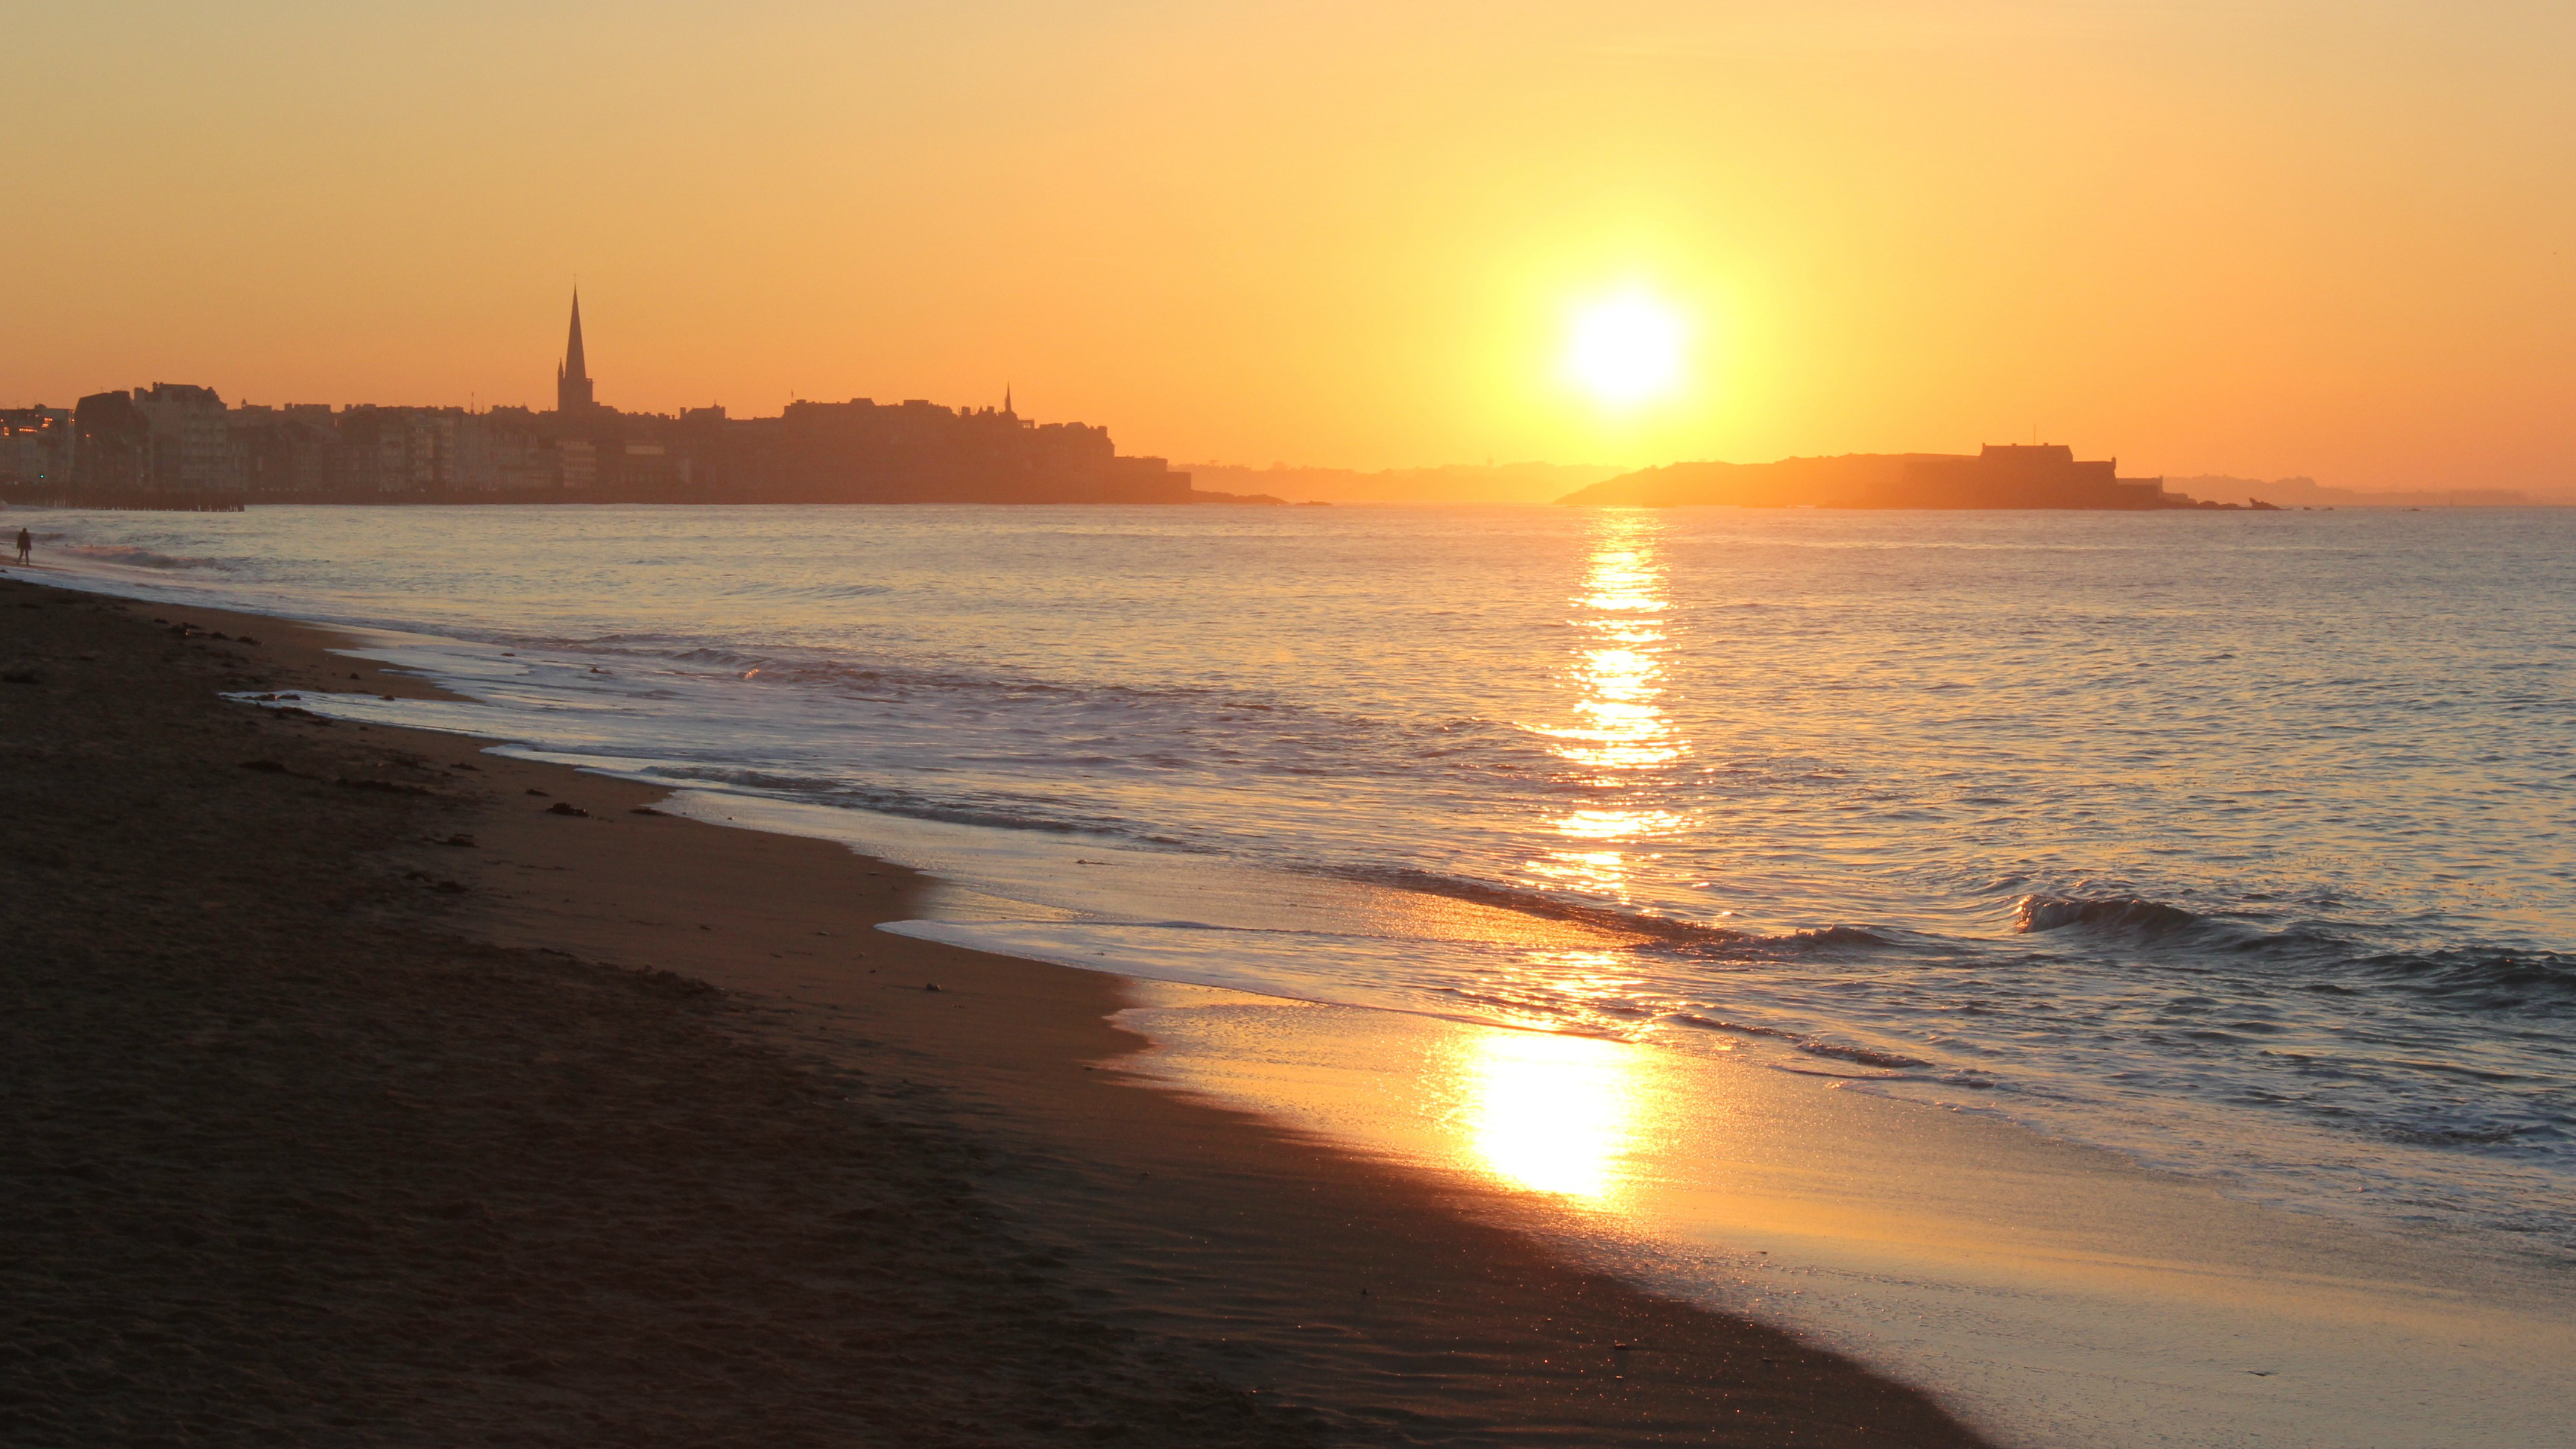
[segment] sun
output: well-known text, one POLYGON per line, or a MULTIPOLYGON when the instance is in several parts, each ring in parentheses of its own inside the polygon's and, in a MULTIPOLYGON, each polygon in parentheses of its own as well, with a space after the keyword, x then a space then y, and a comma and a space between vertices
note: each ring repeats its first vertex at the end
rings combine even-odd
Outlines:
POLYGON ((1572 314, 1564 367, 1571 380, 1602 403, 1618 407, 1634 406, 1668 395, 1682 384, 1689 330, 1680 315, 1670 307, 1639 291, 1589 303, 1572 314))

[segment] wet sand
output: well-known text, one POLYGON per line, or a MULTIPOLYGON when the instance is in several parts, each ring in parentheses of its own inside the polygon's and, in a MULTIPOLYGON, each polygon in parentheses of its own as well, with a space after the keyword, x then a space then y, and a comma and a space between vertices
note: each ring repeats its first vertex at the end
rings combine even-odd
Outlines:
POLYGON ((12 826, 0 876, 12 923, 0 1072, 10 1102, 0 1192, 0 1437, 11 1443, 1970 1445, 1979 1441, 1923 1396, 1774 1330, 1682 1306, 1592 1272, 1492 1220, 1509 1212, 1466 1181, 1401 1171, 1107 1069, 1143 1043, 1107 1019, 1131 1000, 1119 979, 876 932, 913 913, 923 879, 829 844, 648 814, 660 791, 481 753, 475 741, 223 703, 218 690, 432 692, 424 682, 330 654, 332 636, 269 619, 112 601, 9 583, 1 589, 0 797, 12 826))

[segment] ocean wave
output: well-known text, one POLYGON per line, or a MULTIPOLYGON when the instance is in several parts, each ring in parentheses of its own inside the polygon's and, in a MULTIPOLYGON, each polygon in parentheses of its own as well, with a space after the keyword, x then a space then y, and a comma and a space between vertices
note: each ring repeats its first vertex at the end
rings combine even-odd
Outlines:
POLYGON ((1800 1042, 1796 1049, 1809 1055, 1845 1061, 1860 1065, 1893 1070, 1930 1066, 1929 1062, 1922 1059, 1877 1049, 1818 1041, 1800 1042))
POLYGON ((666 657, 678 663, 712 665, 731 671, 750 669, 765 669, 776 663, 772 657, 746 651, 710 645, 698 645, 669 653, 666 657))
POLYGON ((1690 945, 1738 944, 1751 939, 1742 931, 1565 898, 1556 895, 1424 871, 1399 868, 1349 867, 1326 872, 1343 878, 1493 906, 1531 916, 1588 925, 1616 935, 1690 945))
POLYGON ((1836 925, 1812 930, 1792 932, 1781 936, 1752 938, 1744 944, 1751 946, 1799 952, 1832 947, 1881 947, 1895 944, 1888 937, 1857 926, 1836 925))
POLYGON ((2576 956, 2548 951, 2526 951, 2471 946, 2416 953, 2386 953, 2362 958, 2357 964, 2380 983, 2449 1006, 2482 1010, 2525 1009, 2556 1015, 2576 1005, 2576 956))
POLYGON ((2076 927, 2148 938, 2167 936, 2205 923, 2206 918, 2183 908, 2137 897, 2063 898, 2027 895, 2015 903, 2015 930, 2019 933, 2040 933, 2076 927))
POLYGON ((1136 844, 1190 849, 1187 843, 1168 835, 1139 830, 1132 822, 1106 817, 1068 818, 1028 804, 941 800, 900 792, 871 789, 828 778, 804 777, 753 768, 656 764, 643 773, 682 784, 699 784, 793 799, 800 802, 945 823, 1058 834, 1092 834, 1136 844))
POLYGON ((170 555, 139 547, 123 545, 62 544, 52 551, 116 565, 164 570, 204 569, 226 572, 235 571, 236 565, 221 559, 170 555))
POLYGON ((1777 1027, 1733 1021, 1689 1012, 1668 1012, 1661 1019, 1667 1022, 1731 1034, 1778 1040, 1803 1054, 1886 1070, 1899 1070, 1932 1066, 1927 1060, 1884 1049, 1828 1040, 1777 1027))

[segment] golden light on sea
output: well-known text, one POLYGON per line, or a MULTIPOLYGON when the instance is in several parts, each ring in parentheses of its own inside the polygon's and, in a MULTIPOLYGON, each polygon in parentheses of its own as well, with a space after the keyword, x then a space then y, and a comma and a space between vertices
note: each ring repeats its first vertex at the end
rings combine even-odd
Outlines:
POLYGON ((1534 727, 1554 754, 1582 771, 1586 783, 1600 795, 1551 822, 1566 846, 1528 864, 1533 874, 1559 884, 1618 897, 1626 887, 1631 849, 1680 830, 1685 821, 1653 800, 1654 768, 1681 760, 1688 751, 1663 704, 1666 637, 1659 618, 1666 610, 1662 519, 1649 511, 1603 511, 1583 578, 1568 601, 1576 640, 1566 674, 1573 693, 1570 724, 1534 727))
POLYGON ((1620 1160, 1630 1145, 1637 1106, 1632 1047, 1585 1037, 1497 1030, 1473 1040, 1462 1066, 1462 1115, 1468 1143, 1485 1168, 1505 1181, 1530 1190, 1599 1202, 1616 1190, 1620 1160))

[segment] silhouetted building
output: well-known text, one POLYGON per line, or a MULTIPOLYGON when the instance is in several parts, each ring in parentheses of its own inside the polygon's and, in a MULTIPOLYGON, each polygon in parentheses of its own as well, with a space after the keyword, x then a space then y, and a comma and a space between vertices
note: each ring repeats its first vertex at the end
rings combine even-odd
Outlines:
POLYGON ((1189 475, 1173 472, 1164 459, 1120 457, 1106 429, 1076 423, 1035 425, 1006 410, 957 411, 915 398, 897 406, 856 399, 846 403, 791 402, 781 418, 769 467, 773 488, 798 501, 1044 503, 1189 501, 1189 475))
MULTIPOLYGON (((64 423, 71 487, 94 496, 168 494, 184 502, 143 501, 139 506, 207 506, 207 498, 357 502, 564 499, 673 502, 1191 502, 1190 478, 1158 458, 1120 457, 1106 429, 1074 423, 1038 425, 1017 416, 1007 387, 1002 408, 954 409, 918 399, 888 407, 861 398, 844 403, 792 403, 779 418, 737 419, 720 406, 686 409, 675 416, 625 413, 596 401, 576 292, 552 412, 368 405, 226 406, 211 389, 169 384, 84 398, 64 423)), ((0 483, 39 449, 0 429, 0 483)))
POLYGON ((468 416, 461 440, 464 453, 464 474, 458 486, 469 491, 522 496, 556 489, 560 483, 560 464, 556 447, 537 414, 524 407, 506 407, 468 416))
POLYGON ((593 494, 599 485, 598 446, 588 438, 565 438, 558 443, 560 486, 570 493, 593 494))
POLYGON ((70 486, 73 416, 71 410, 38 406, 22 409, 0 409, 0 485, 44 495, 70 486))
POLYGON ((327 495, 334 488, 338 446, 336 419, 328 405, 292 405, 273 407, 243 403, 232 410, 230 432, 234 453, 251 497, 275 500, 310 499, 327 495))
POLYGON ((241 492, 242 474, 235 463, 227 405, 213 389, 194 385, 155 383, 150 389, 136 389, 132 399, 149 426, 151 458, 148 488, 163 493, 216 494, 241 492))
POLYGON ((1928 457, 1909 460, 1897 485, 1863 506, 1914 508, 2153 510, 2167 506, 2161 479, 2120 479, 2116 461, 2077 461, 2067 445, 1987 445, 1974 457, 1928 457))
POLYGON ((558 369, 557 384, 557 412, 568 418, 586 415, 596 408, 593 380, 588 376, 578 294, 576 289, 572 302, 568 340, 564 358, 558 369))
POLYGON ((151 487, 153 474, 152 427, 129 393, 115 391, 83 397, 74 407, 72 483, 76 494, 109 495, 143 492, 151 487))

